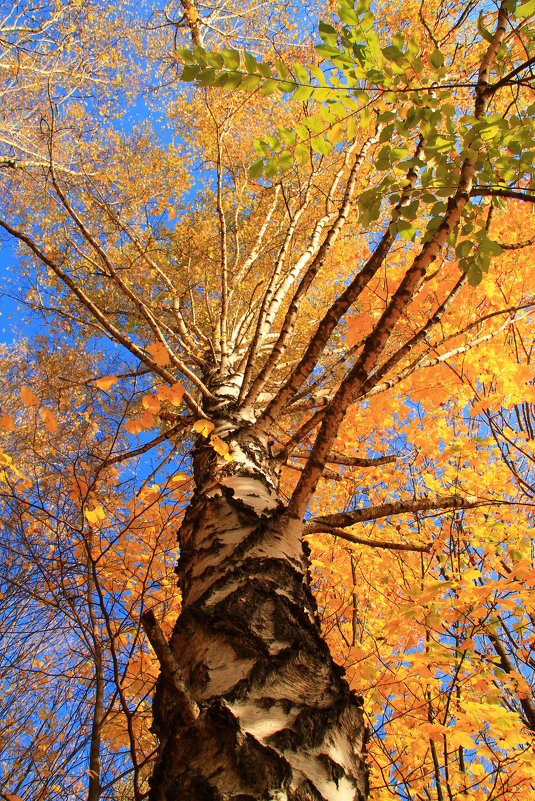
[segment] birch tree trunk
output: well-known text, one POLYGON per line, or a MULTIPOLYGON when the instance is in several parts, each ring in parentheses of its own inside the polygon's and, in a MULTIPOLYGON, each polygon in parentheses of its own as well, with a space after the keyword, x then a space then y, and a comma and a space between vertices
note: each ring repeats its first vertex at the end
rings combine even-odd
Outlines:
POLYGON ((362 800, 367 796, 367 772, 363 756, 366 735, 360 700, 351 692, 320 634, 308 571, 308 561, 300 530, 282 522, 278 493, 278 471, 266 439, 257 436, 230 415, 217 420, 215 432, 226 437, 233 461, 223 461, 201 436, 193 456, 196 490, 180 531, 181 555, 177 570, 184 604, 169 645, 196 712, 185 715, 179 693, 168 672, 162 671, 154 703, 154 727, 161 743, 158 760, 151 783, 150 801, 206 801, 210 799, 275 799, 281 801, 362 800))

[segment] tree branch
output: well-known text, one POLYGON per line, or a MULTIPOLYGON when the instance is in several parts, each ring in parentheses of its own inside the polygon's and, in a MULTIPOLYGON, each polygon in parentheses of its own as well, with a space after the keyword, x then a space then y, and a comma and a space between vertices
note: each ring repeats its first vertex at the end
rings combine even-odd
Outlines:
POLYGON ((141 621, 146 634, 156 654, 163 673, 172 684, 177 694, 177 704, 185 725, 192 725, 200 713, 199 706, 188 690, 182 678, 179 667, 158 623, 152 610, 146 610, 141 617, 141 621))
POLYGON ((421 511, 475 508, 489 502, 480 500, 473 496, 448 495, 435 497, 396 501, 368 507, 348 512, 319 516, 306 521, 304 530, 308 533, 309 527, 326 526, 330 528, 338 527, 343 528, 359 523, 370 521, 401 514, 412 514, 421 511))
POLYGON ((315 534, 327 534, 355 544, 363 545, 374 548, 378 548, 399 551, 409 551, 425 553, 429 553, 432 547, 432 543, 425 545, 417 545, 372 539, 352 534, 340 528, 331 528, 324 526, 309 526, 309 523, 304 525, 304 535, 315 534))

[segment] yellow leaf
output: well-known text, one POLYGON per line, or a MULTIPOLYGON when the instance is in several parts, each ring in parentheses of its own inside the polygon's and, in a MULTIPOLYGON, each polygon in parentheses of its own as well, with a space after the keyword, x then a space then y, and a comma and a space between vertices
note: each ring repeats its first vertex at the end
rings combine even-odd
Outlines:
POLYGON ((152 356, 157 365, 162 367, 168 365, 170 361, 170 354, 166 346, 161 343, 152 343, 145 348, 152 356))
POLYGON ((206 419, 200 419, 193 424, 193 430, 204 437, 208 437, 213 430, 215 426, 212 422, 206 419))
POLYGON ((453 747, 457 747, 461 746, 466 749, 474 749, 475 744, 471 736, 467 732, 463 731, 458 727, 454 728, 455 729, 449 728, 445 733, 447 734, 448 744, 453 747))
POLYGON ((142 399, 142 404, 144 408, 148 411, 153 413, 157 413, 160 411, 161 405, 159 398, 153 395, 145 395, 142 399))
POLYGON ((175 208, 171 206, 169 206, 168 208, 167 206, 167 211, 169 220, 171 221, 175 218, 176 214, 175 208))
POLYGON ((469 567, 463 574, 463 578, 467 580, 478 579, 481 577, 481 573, 478 569, 474 567, 469 567))
POLYGON ((106 515, 103 509, 99 504, 93 510, 85 509, 84 514, 88 522, 93 525, 97 524, 100 521, 105 520, 106 515))
POLYGON ((14 421, 12 417, 8 415, 2 415, 0 418, 0 428, 7 431, 13 431, 15 427, 14 421))
POLYGON ((212 435, 210 439, 210 443, 216 452, 217 453, 225 458, 225 460, 229 461, 233 460, 229 453, 229 447, 227 443, 217 435, 212 435))
POLYGON ((185 482, 189 481, 189 477, 183 474, 179 473, 171 477, 171 478, 169 482, 171 484, 181 484, 185 482))
POLYGON ((40 415, 44 423, 46 429, 51 433, 56 433, 58 430, 58 425, 56 420, 53 414, 48 410, 48 409, 44 408, 40 411, 40 415))
POLYGON ((117 376, 109 375, 111 376, 105 376, 99 379, 95 382, 97 387, 104 391, 110 390, 109 389, 118 382, 117 376))
POLYGON ((20 395, 21 399, 25 406, 34 407, 39 406, 39 400, 37 396, 27 387, 23 386, 20 391, 20 395))
POLYGON ((185 391, 185 389, 179 381, 171 386, 163 385, 157 388, 157 394, 160 399, 169 401, 172 405, 179 406, 185 391))

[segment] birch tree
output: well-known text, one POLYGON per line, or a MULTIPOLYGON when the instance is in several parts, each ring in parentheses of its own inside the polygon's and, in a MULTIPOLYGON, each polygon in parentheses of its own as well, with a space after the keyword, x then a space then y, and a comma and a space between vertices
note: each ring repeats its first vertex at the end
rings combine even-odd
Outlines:
MULTIPOLYGON (((509 240, 495 238, 513 212, 523 215, 533 202, 533 7, 504 1, 494 7, 457 3, 384 8, 373 15, 367 2, 326 9, 318 34, 305 28, 304 7, 273 4, 268 19, 252 4, 197 6, 190 1, 144 20, 143 39, 123 10, 101 13, 97 6, 67 5, 75 21, 26 7, 40 18, 38 44, 6 37, 6 104, 26 104, 24 138, 10 138, 3 163, 1 228, 20 245, 32 286, 26 300, 84 353, 95 339, 112 343, 124 354, 121 372, 102 371, 96 386, 105 394, 133 385, 137 410, 125 409, 124 431, 140 439, 101 455, 100 466, 126 465, 151 449, 169 446, 184 457, 194 482, 179 531, 178 590, 182 607, 169 641, 162 633, 157 608, 145 608, 139 618, 161 666, 153 709, 159 751, 147 796, 153 801, 217 799, 367 799, 366 732, 361 698, 352 690, 320 630, 308 538, 326 535, 359 546, 358 524, 400 515, 478 509, 492 500, 439 472, 429 484, 403 482, 371 504, 361 503, 368 474, 375 493, 383 488, 380 471, 411 468, 403 443, 377 422, 373 435, 361 422, 389 391, 401 394, 444 364, 454 372, 465 355, 506 340, 514 330, 528 340, 532 295, 527 260, 520 254, 514 276, 501 254, 532 247, 531 230, 509 240), (333 493, 335 509, 325 497, 325 482, 349 477, 354 496, 333 493), (138 90, 156 106, 154 129, 140 116, 138 90), (104 46, 112 30, 121 58, 104 46)), ((427 697, 433 774, 426 776, 428 798, 452 797, 446 745, 444 766, 438 763, 436 710, 427 697)), ((99 526, 98 505, 90 505, 84 525, 99 526)), ((424 554, 427 543, 386 543, 424 554)), ((502 661, 508 657, 495 633, 490 640, 502 661)), ((109 347, 104 356, 114 368, 118 363, 109 347)), ((135 801, 146 793, 136 780, 135 801)), ((92 800, 103 788, 93 781, 92 800)))

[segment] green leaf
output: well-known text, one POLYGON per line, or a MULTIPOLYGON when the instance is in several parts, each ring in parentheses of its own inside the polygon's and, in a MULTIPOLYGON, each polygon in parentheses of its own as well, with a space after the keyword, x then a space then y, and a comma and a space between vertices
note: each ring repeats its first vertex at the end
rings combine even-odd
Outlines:
POLYGON ((311 116, 303 120, 303 123, 310 131, 318 133, 324 130, 324 124, 321 119, 316 116, 311 116))
POLYGON ((262 175, 264 168, 264 162, 261 158, 250 165, 248 172, 249 177, 252 181, 258 178, 262 175))
POLYGON ((327 155, 331 151, 333 146, 331 142, 319 136, 312 136, 310 142, 310 144, 313 151, 318 153, 322 155, 327 155))
POLYGON ((405 206, 401 206, 400 213, 406 220, 414 220, 417 215, 420 203, 419 199, 412 200, 412 202, 405 206))
POLYGON ((255 74, 247 74, 243 79, 241 86, 242 90, 250 91, 254 89, 261 83, 262 79, 261 75, 255 74))
POLYGON ((504 251, 497 241, 491 240, 486 236, 481 239, 480 248, 482 252, 491 256, 498 256, 504 251))
POLYGON ((198 84, 201 86, 205 86, 212 85, 215 79, 216 75, 215 68, 209 67, 201 70, 201 71, 198 77, 198 84))
POLYGON ((469 284, 474 287, 477 287, 481 282, 483 275, 482 271, 478 264, 474 263, 470 267, 467 272, 468 280, 469 284))
POLYGON ((339 93, 334 89, 327 87, 314 87, 312 91, 312 97, 318 102, 322 103, 327 100, 333 99, 337 99, 339 93))
POLYGON ((278 86, 278 81, 271 78, 266 81, 261 87, 260 92, 262 96, 267 96, 273 94, 277 90, 278 86))
POLYGON ((241 85, 245 76, 241 73, 237 72, 221 72, 216 78, 212 85, 231 90, 235 89, 241 85))
POLYGON ((336 29, 329 24, 325 23, 326 22, 319 20, 319 31, 320 35, 324 34, 330 37, 331 35, 338 36, 336 29))
POLYGON ((358 124, 357 120, 355 116, 351 116, 347 121, 346 134, 348 139, 351 140, 355 138, 358 132, 358 124))
POLYGON ((415 236, 415 229, 413 225, 407 220, 400 218, 393 224, 397 229, 397 233, 398 232, 401 238, 409 242, 414 240, 415 236))
POLYGON ((301 84, 309 84, 309 75, 307 71, 303 65, 296 61, 293 65, 294 72, 298 80, 301 84))
POLYGON ((372 83, 377 84, 385 84, 385 77, 384 73, 379 70, 372 68, 367 71, 366 76, 372 83))
POLYGON ((218 69, 222 68, 224 64, 223 58, 221 54, 217 52, 213 52, 205 51, 205 59, 207 64, 218 69))
POLYGON ((398 47, 394 45, 390 45, 382 49, 383 56, 389 61, 400 61, 404 56, 403 51, 398 47))
POLYGON ((309 161, 310 151, 308 147, 304 144, 301 143, 295 146, 294 155, 295 160, 299 166, 304 166, 309 161))
POLYGON ((441 68, 444 64, 444 57, 442 53, 439 49, 435 49, 429 56, 429 62, 434 69, 437 70, 441 68))
POLYGON ((221 52, 225 66, 232 70, 237 70, 240 66, 240 55, 239 51, 232 49, 223 49, 221 52))
POLYGON ((358 26, 360 21, 357 13, 353 9, 346 5, 341 4, 338 11, 341 21, 345 23, 350 26, 358 26))
POLYGON ((295 131, 287 128, 279 128, 279 131, 278 131, 280 139, 286 144, 292 146, 295 142, 296 136, 295 131))
POLYGON ((283 151, 279 157, 279 171, 282 173, 287 172, 291 168, 293 164, 293 160, 292 155, 289 151, 283 151))
POLYGON ((361 223, 365 226, 369 224, 378 218, 380 213, 380 188, 373 188, 375 189, 366 190, 360 194, 357 203, 359 210, 361 223))
POLYGON ((269 151, 269 147, 267 142, 256 138, 253 142, 253 147, 260 155, 264 156, 268 155, 269 151))
POLYGON ((270 135, 266 137, 266 140, 271 149, 276 152, 280 152, 281 148, 280 142, 278 138, 274 135, 270 135))
POLYGON ((278 158, 272 157, 268 159, 265 169, 265 177, 270 178, 279 173, 279 163, 278 158))
POLYGON ((271 68, 270 68, 269 64, 264 63, 262 62, 258 62, 258 68, 261 74, 266 78, 271 78, 272 74, 271 68))
POLYGON ((457 258, 462 259, 460 258, 465 258, 469 255, 472 250, 473 244, 470 240, 463 240, 457 245, 456 250, 456 254, 457 258))
POLYGON ((326 81, 325 80, 325 76, 321 69, 317 66, 311 65, 309 68, 311 75, 316 78, 320 85, 324 86, 326 81))
POLYGON ((394 161, 399 161, 406 158, 408 155, 408 148, 401 146, 393 147, 391 151, 391 159, 394 163, 394 161))
POLYGON ((284 80, 288 77, 289 71, 287 65, 283 62, 279 60, 274 61, 274 65, 278 75, 284 80))
POLYGON ((198 64, 202 66, 206 65, 206 51, 202 46, 194 45, 192 49, 193 54, 198 64))
POLYGON ((255 57, 245 51, 244 56, 244 60, 245 66, 248 72, 252 74, 257 72, 258 68, 258 64, 255 57))
POLYGON ((181 76, 181 80, 189 82, 195 80, 199 74, 200 68, 197 64, 193 65, 187 64, 183 69, 181 76))
POLYGON ((313 87, 309 86, 298 86, 293 95, 293 100, 304 102, 308 100, 312 95, 313 91, 313 87))
POLYGON ((287 93, 294 92, 296 86, 294 81, 288 81, 280 80, 278 83, 278 90, 283 93, 287 93))
POLYGON ((525 18, 529 17, 535 13, 535 0, 529 0, 517 7, 515 12, 516 16, 521 18, 525 18))
POLYGON ((491 42, 493 37, 491 32, 485 26, 483 22, 483 12, 479 15, 478 22, 478 29, 480 33, 486 41, 491 42))
POLYGON ((197 62, 193 54, 190 50, 182 48, 177 48, 175 52, 177 56, 187 64, 192 64, 197 62))

